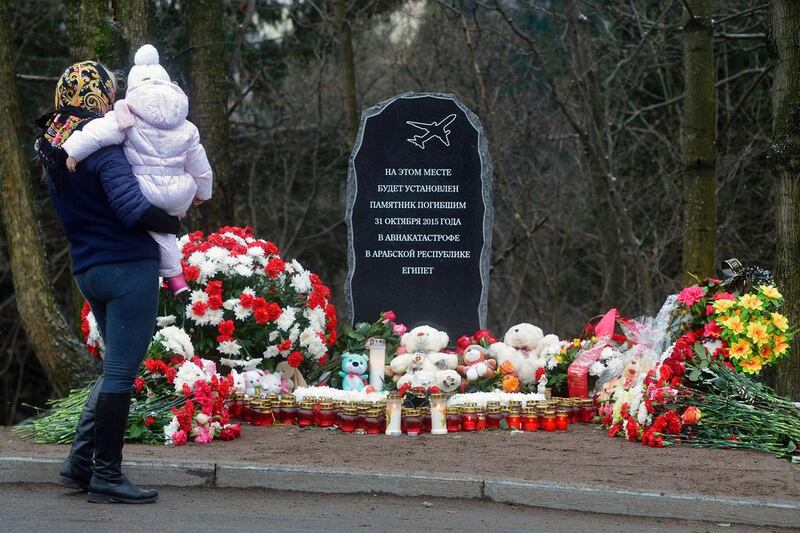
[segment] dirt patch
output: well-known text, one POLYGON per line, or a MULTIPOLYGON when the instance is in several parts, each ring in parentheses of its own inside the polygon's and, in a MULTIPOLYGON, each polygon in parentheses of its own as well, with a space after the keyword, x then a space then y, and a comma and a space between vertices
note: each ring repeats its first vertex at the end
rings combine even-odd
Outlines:
MULTIPOLYGON (((216 441, 208 445, 191 444, 178 448, 129 444, 125 449, 126 459, 193 459, 206 462, 225 461, 357 468, 371 470, 416 473, 456 473, 485 477, 507 477, 577 484, 599 484, 621 488, 777 499, 795 501, 800 500, 800 467, 763 453, 738 450, 701 449, 681 446, 655 449, 609 437, 602 431, 587 425, 574 425, 566 432, 532 433, 491 432, 450 434, 445 436, 393 437, 344 434, 335 430, 245 426, 242 438, 232 442, 216 441)), ((68 448, 63 446, 38 445, 22 441, 6 428, 0 428, 0 454, 66 455, 68 448)))

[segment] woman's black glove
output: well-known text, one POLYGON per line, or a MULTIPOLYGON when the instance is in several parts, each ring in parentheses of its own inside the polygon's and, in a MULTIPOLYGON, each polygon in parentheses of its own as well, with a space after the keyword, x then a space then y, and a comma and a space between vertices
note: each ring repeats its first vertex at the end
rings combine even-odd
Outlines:
POLYGON ((151 231, 159 233, 177 234, 180 228, 180 221, 177 217, 169 215, 160 208, 151 205, 143 214, 135 224, 136 227, 147 231, 151 231))

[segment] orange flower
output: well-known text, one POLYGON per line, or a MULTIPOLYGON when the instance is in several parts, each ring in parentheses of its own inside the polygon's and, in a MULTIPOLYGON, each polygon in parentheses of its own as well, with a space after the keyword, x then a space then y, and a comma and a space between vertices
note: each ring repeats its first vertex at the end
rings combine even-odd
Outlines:
POLYGON ((744 308, 750 310, 761 310, 763 305, 761 300, 754 294, 745 294, 739 298, 739 304, 744 308))
POLYGON ((743 359, 740 363, 742 370, 746 373, 753 374, 757 374, 761 370, 763 366, 761 360, 758 358, 749 358, 747 359, 743 359))
POLYGON ((696 425, 700 420, 702 416, 701 410, 695 406, 687 407, 682 416, 682 420, 683 424, 688 425, 696 425))
POLYGON ((506 375, 510 375, 515 374, 515 370, 511 361, 507 360, 500 365, 499 369, 502 373, 506 375))
POLYGON ((752 347, 750 343, 745 339, 741 339, 730 346, 729 353, 730 353, 730 357, 735 359, 748 357, 752 352, 752 347))
POLYGON ((722 299, 724 300, 718 300, 714 301, 713 305, 714 309, 717 314, 721 314, 726 312, 736 303, 732 300, 722 299))
POLYGON ((788 321, 787 317, 776 312, 771 315, 773 325, 781 331, 784 332, 788 329, 788 321))
POLYGON ((744 331, 745 327, 740 317, 738 316, 732 316, 723 322, 723 325, 732 331, 734 334, 739 335, 744 331))
POLYGON ((768 285, 762 285, 757 288, 768 298, 771 299, 781 299, 782 297, 781 293, 774 286, 768 285))
POLYGON ((747 327, 747 335, 756 345, 760 346, 768 342, 768 336, 766 327, 760 320, 755 322, 751 322, 747 327))
POLYGON ((774 352, 775 356, 781 356, 789 349, 789 345, 786 341, 786 337, 782 336, 776 336, 775 341, 774 352))
POLYGON ((759 356, 762 360, 766 362, 770 362, 774 355, 772 348, 768 344, 764 344, 759 351, 759 356))
POLYGON ((503 390, 508 393, 517 392, 519 391, 520 384, 520 380, 514 374, 508 374, 503 379, 503 390))

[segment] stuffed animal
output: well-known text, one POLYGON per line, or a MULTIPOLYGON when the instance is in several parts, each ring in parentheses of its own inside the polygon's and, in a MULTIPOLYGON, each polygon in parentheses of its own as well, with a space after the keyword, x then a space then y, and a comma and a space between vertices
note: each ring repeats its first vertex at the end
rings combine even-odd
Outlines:
POLYGON ((361 391, 365 386, 367 382, 367 378, 366 374, 368 365, 368 360, 366 356, 359 354, 353 354, 345 352, 342 357, 342 371, 338 372, 342 379, 342 389, 346 391, 361 391))
POLYGON ((463 364, 459 365, 456 369, 461 375, 465 376, 468 382, 475 381, 492 373, 497 369, 497 362, 493 359, 487 358, 487 351, 481 345, 471 345, 466 347, 462 354, 463 364))
POLYGON ((233 377, 234 389, 236 393, 241 394, 245 394, 245 381, 243 373, 239 373, 236 369, 232 369, 230 373, 233 377))
POLYGON ((537 381, 537 370, 546 366, 547 361, 557 349, 558 338, 552 334, 545 337, 541 329, 531 324, 522 323, 511 327, 506 333, 503 341, 491 345, 488 352, 490 356, 496 360, 499 367, 505 371, 512 369, 523 383, 530 384, 537 381))
POLYGON ((245 388, 244 393, 248 396, 255 396, 260 391, 261 381, 264 375, 264 371, 257 369, 248 370, 243 373, 244 384, 245 388))
POLYGON ((286 386, 281 374, 277 372, 273 373, 265 372, 261 380, 261 386, 260 393, 262 397, 266 397, 272 394, 280 394, 290 392, 286 386))
POLYGON ((308 386, 302 374, 299 369, 291 366, 288 361, 282 361, 276 365, 275 371, 282 376, 285 386, 288 392, 292 392, 297 387, 306 387, 308 386))
POLYGON ((435 385, 445 392, 451 392, 457 389, 461 382, 461 377, 455 370, 458 364, 458 358, 456 354, 442 352, 449 342, 448 334, 425 325, 414 328, 401 337, 401 346, 405 352, 394 357, 390 363, 387 374, 391 375, 399 388, 407 383, 413 387, 422 387, 427 388, 435 385))

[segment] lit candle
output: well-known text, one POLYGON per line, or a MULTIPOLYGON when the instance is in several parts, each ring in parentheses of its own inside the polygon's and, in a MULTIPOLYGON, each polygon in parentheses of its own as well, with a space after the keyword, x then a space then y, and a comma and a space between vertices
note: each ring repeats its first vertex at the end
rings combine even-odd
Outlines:
POLYGON ((402 400, 399 396, 391 396, 387 399, 386 412, 386 429, 385 434, 393 436, 402 435, 401 422, 402 400))
POLYGON ((377 392, 383 391, 384 387, 384 382, 386 358, 386 347, 384 339, 374 338, 368 339, 369 353, 369 384, 374 387, 377 392))
POLYGON ((432 394, 430 397, 431 421, 431 434, 438 435, 447 434, 446 411, 446 401, 443 394, 432 394))

